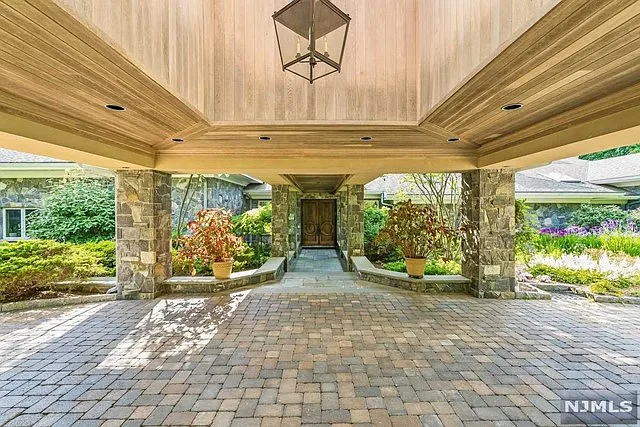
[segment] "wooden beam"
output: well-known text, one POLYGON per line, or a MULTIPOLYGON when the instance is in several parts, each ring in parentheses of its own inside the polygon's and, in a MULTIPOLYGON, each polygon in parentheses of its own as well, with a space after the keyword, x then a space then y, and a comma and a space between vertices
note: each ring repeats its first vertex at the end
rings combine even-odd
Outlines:
POLYGON ((491 168, 504 167, 519 168, 541 164, 546 162, 632 144, 640 142, 640 106, 631 108, 586 122, 572 126, 566 129, 525 142, 515 146, 507 147, 478 157, 478 168, 491 168))
POLYGON ((111 168, 154 168, 155 160, 153 153, 111 145, 38 123, 0 112, 0 146, 6 148, 100 167, 111 168))

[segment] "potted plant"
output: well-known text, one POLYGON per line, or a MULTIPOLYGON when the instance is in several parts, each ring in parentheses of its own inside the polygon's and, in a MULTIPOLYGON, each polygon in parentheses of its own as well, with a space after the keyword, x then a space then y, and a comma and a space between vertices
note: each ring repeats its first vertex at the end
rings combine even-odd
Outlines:
POLYGON ((427 205, 415 205, 410 201, 397 204, 390 212, 388 219, 380 234, 380 239, 385 239, 400 249, 405 259, 407 270, 409 277, 420 278, 424 277, 424 270, 428 258, 440 254, 444 249, 443 242, 447 240, 442 238, 452 236, 457 232, 439 219, 435 211, 427 205))
POLYGON ((196 219, 187 224, 189 234, 183 237, 181 243, 181 254, 191 262, 192 266, 198 261, 211 266, 216 279, 226 279, 230 277, 233 265, 233 257, 242 248, 242 239, 232 233, 233 225, 230 212, 223 209, 200 210, 196 215, 196 219))

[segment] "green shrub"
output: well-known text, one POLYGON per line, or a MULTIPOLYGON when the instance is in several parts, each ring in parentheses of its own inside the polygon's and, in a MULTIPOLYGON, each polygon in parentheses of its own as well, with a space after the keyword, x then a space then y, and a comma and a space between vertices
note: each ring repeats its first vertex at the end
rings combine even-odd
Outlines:
MULTIPOLYGON (((269 245, 255 246, 250 246, 244 243, 240 251, 234 257, 233 272, 245 271, 259 268, 268 260, 271 254, 271 249, 269 245)), ((210 276, 213 274, 210 266, 205 264, 198 260, 192 266, 192 260, 185 258, 179 249, 172 249, 172 266, 174 275, 183 276, 190 276, 193 274, 200 276, 210 276)))
POLYGON ((389 209, 385 207, 380 208, 376 206, 366 206, 364 210, 364 232, 365 254, 372 262, 389 262, 402 259, 402 255, 398 249, 388 240, 378 238, 381 229, 385 226, 389 213, 389 209))
POLYGON ((605 205, 583 204, 573 214, 570 221, 571 225, 586 227, 592 227, 599 226, 604 222, 608 220, 614 220, 623 221, 627 219, 628 213, 624 211, 618 205, 605 205))
MULTIPOLYGON (((461 265, 454 261, 433 260, 429 260, 425 266, 424 275, 454 275, 461 274, 461 265)), ((384 269, 391 271, 401 272, 406 273, 406 264, 404 260, 400 260, 387 263, 384 264, 384 269)))
POLYGON ((0 302, 7 302, 28 299, 35 297, 42 291, 48 290, 53 283, 62 281, 82 279, 93 276, 105 276, 106 270, 95 255, 77 246, 50 241, 33 240, 11 243, 0 243, 0 302))
POLYGON ((268 203, 267 205, 247 211, 232 218, 234 225, 233 231, 236 235, 241 236, 252 235, 259 236, 271 234, 272 210, 272 204, 268 203))
POLYGON ((54 240, 61 242, 81 243, 109 240, 115 238, 115 201, 114 186, 112 180, 85 178, 67 178, 53 186, 51 194, 45 199, 44 208, 31 214, 27 219, 27 229, 29 236, 39 239, 54 240))
POLYGON ((535 243, 537 235, 537 230, 533 227, 533 223, 526 200, 515 199, 515 221, 516 225, 515 242, 515 251, 518 259, 522 259, 525 263, 528 262, 535 251, 535 243))
POLYGON ((543 275, 547 275, 555 281, 571 284, 592 284, 605 279, 604 275, 594 270, 587 270, 583 269, 577 270, 561 267, 553 267, 541 264, 530 267, 529 271, 535 278, 543 275))
POLYGON ((78 245, 75 246, 78 250, 85 251, 93 255, 97 258, 98 262, 105 270, 107 276, 115 276, 116 270, 116 242, 108 239, 107 241, 95 242, 91 242, 78 245))
POLYGON ((610 280, 601 280, 589 286, 591 291, 596 294, 612 294, 618 296, 623 296, 624 294, 618 283, 610 280))

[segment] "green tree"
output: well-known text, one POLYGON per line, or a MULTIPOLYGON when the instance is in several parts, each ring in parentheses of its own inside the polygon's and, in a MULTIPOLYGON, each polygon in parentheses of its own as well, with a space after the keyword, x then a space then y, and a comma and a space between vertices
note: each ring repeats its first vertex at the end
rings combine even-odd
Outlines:
POLYGON ((635 144, 633 145, 625 146, 607 150, 601 151, 580 156, 581 159, 588 160, 598 160, 616 157, 637 153, 640 153, 640 144, 635 144))
POLYGON ((614 205, 605 205, 583 204, 572 214, 571 221, 572 225, 587 227, 591 227, 600 226, 604 221, 611 220, 623 221, 628 217, 628 213, 622 210, 620 206, 614 205))
POLYGON ((31 214, 27 219, 27 229, 29 236, 40 239, 55 240, 61 242, 83 243, 115 239, 115 197, 113 180, 70 176, 53 185, 51 194, 44 200, 44 208, 31 214))

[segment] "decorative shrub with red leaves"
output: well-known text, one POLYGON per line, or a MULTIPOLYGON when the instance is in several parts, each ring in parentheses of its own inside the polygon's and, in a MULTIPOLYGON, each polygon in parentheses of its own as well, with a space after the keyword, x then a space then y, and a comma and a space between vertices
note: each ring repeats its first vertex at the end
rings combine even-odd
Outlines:
POLYGON ((441 255, 444 250, 443 243, 460 231, 449 227, 441 221, 434 210, 426 205, 415 205, 408 201, 396 205, 390 212, 386 223, 379 236, 380 241, 389 241, 400 249, 405 258, 434 258, 441 255))
POLYGON ((189 260, 193 266, 198 261, 206 265, 210 265, 214 262, 222 262, 231 261, 236 253, 242 249, 242 239, 233 234, 233 224, 231 220, 231 213, 223 209, 200 210, 196 215, 196 219, 187 224, 189 234, 185 235, 181 240, 181 245, 180 254, 185 260, 189 260))

